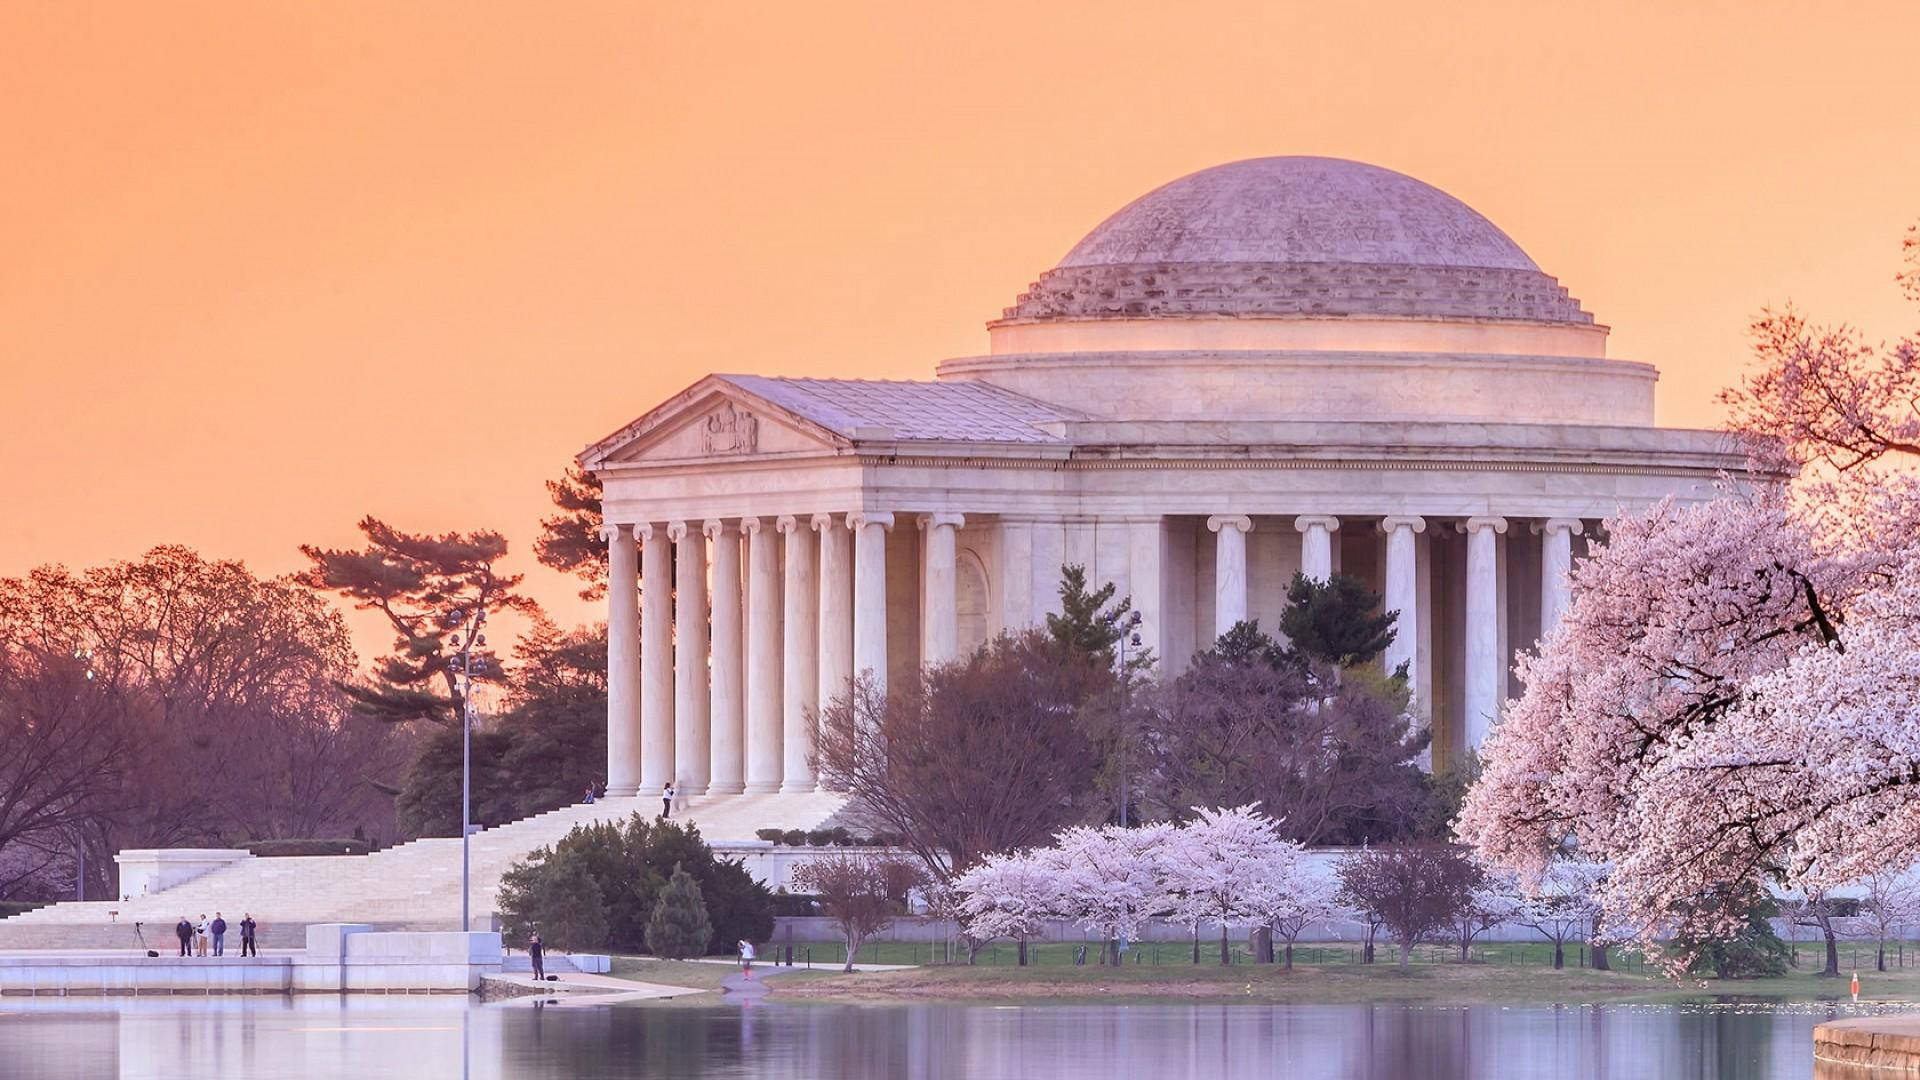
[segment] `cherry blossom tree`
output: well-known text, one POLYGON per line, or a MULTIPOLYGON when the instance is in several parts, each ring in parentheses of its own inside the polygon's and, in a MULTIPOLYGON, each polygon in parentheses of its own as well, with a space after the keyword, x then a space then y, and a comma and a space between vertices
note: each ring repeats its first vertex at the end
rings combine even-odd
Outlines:
POLYGON ((1061 832, 1046 862, 1059 876, 1063 907, 1078 923, 1106 943, 1102 951, 1103 962, 1118 965, 1120 943, 1137 941, 1144 924, 1165 901, 1164 861, 1176 831, 1170 824, 1161 823, 1132 828, 1081 826, 1061 832))
POLYGON ((1306 930, 1337 915, 1340 909, 1336 897, 1338 886, 1332 875, 1316 872, 1302 859, 1296 861, 1286 889, 1274 891, 1268 898, 1262 912, 1265 924, 1281 942, 1284 970, 1292 970, 1295 942, 1306 930))
MULTIPOLYGON (((1608 868, 1602 863, 1563 857, 1552 862, 1531 894, 1524 896, 1513 915, 1513 921, 1536 931, 1554 945, 1554 969, 1564 968, 1566 943, 1592 932, 1601 916, 1596 887, 1605 879, 1608 868)), ((1605 948, 1600 942, 1594 941, 1596 951, 1605 948)))
POLYGON ((1007 936, 1017 942, 1019 966, 1028 965, 1028 942, 1043 933, 1045 921, 1065 915, 1063 886, 1065 879, 1058 862, 1043 852, 1023 851, 987 857, 954 881, 954 888, 961 898, 958 908, 967 935, 979 943, 1007 936))
POLYGON ((1231 963, 1228 939, 1231 925, 1265 925, 1276 894, 1286 888, 1300 854, 1300 846, 1280 839, 1274 820, 1251 804, 1231 809, 1197 809, 1193 820, 1180 826, 1164 857, 1166 888, 1175 917, 1195 927, 1210 922, 1220 924, 1220 964, 1231 963))
POLYGON ((1399 967, 1407 967, 1414 944, 1442 935, 1453 925, 1458 913, 1472 901, 1472 893, 1485 873, 1463 850, 1446 844, 1390 844, 1361 850, 1342 859, 1338 866, 1339 900, 1361 912, 1368 922, 1388 931, 1399 950, 1399 967))
POLYGON ((1522 912, 1524 903, 1516 875, 1502 870, 1489 871, 1476 867, 1481 871, 1465 902, 1454 915, 1453 924, 1461 964, 1471 962, 1471 945, 1484 932, 1517 919, 1522 912))
POLYGON ((1911 867, 1878 871, 1864 881, 1865 894, 1861 910, 1877 941, 1876 970, 1884 972, 1886 968, 1885 945, 1905 925, 1920 918, 1920 880, 1913 877, 1911 867))
MULTIPOLYGON (((1609 522, 1607 541, 1573 573, 1570 611, 1519 669, 1525 689, 1482 749, 1484 772, 1467 799, 1457 828, 1485 857, 1536 880, 1565 841, 1613 868, 1597 889, 1609 923, 1649 943, 1658 935, 1699 942, 1737 934, 1746 923, 1745 900, 1762 884, 1815 895, 1908 861, 1920 834, 1920 564, 1920 484, 1911 467, 1920 456, 1920 338, 1872 348, 1848 328, 1821 329, 1790 312, 1765 314, 1754 326, 1758 368, 1725 397, 1737 429, 1753 447, 1757 470, 1712 503, 1686 508, 1665 505, 1609 522)), ((1920 302, 1920 234, 1909 234, 1905 287, 1920 302)), ((1693 958, 1669 951, 1670 964, 1682 971, 1693 958)))

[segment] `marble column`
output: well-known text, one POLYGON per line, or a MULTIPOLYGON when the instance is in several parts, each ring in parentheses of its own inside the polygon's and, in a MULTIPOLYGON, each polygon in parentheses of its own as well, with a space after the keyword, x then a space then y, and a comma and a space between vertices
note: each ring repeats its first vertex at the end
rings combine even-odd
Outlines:
POLYGON ((1568 580, 1572 558, 1571 539, 1583 531, 1583 524, 1579 519, 1553 518, 1545 521, 1541 527, 1543 546, 1541 568, 1541 631, 1542 637, 1560 622, 1570 601, 1570 586, 1568 580))
POLYGON ((711 680, 709 741, 711 747, 709 792, 713 794, 738 794, 744 790, 744 665, 741 535, 717 519, 708 519, 702 530, 712 541, 711 680))
POLYGON ((1000 526, 1000 558, 1001 578, 999 592, 1002 630, 1015 632, 1026 629, 1039 621, 1034 609, 1032 583, 1034 571, 1034 529, 1030 522, 1003 519, 1000 526))
POLYGON ((920 524, 925 533, 923 568, 923 592, 925 608, 923 615, 922 658, 928 664, 946 663, 958 656, 957 595, 957 529, 964 524, 964 516, 956 514, 937 513, 921 517, 920 524))
POLYGON ((1128 562, 1129 585, 1136 609, 1143 617, 1137 632, 1141 640, 1139 654, 1150 652, 1157 660, 1164 660, 1165 595, 1164 591, 1166 548, 1161 518, 1129 522, 1128 562))
POLYGON ((846 693, 853 674, 852 550, 852 533, 830 514, 814 514, 810 522, 818 537, 820 561, 818 616, 818 696, 822 709, 846 693))
POLYGON ((783 764, 781 792, 809 792, 815 789, 810 725, 818 704, 818 637, 819 599, 818 560, 810 516, 805 522, 791 515, 781 515, 775 523, 785 542, 783 690, 782 728, 783 764))
POLYGON ((1253 520, 1245 515, 1216 515, 1208 518, 1207 527, 1216 534, 1215 585, 1215 637, 1223 636, 1235 625, 1248 618, 1247 534, 1253 530, 1253 520))
POLYGON ((1501 654, 1497 537, 1507 531, 1507 521, 1500 517, 1470 517, 1462 527, 1468 540, 1465 616, 1466 651, 1464 681, 1466 750, 1478 749, 1499 713, 1503 697, 1501 689, 1506 677, 1504 658, 1501 654))
POLYGON ((1302 535, 1301 573, 1307 578, 1320 581, 1329 580, 1333 574, 1332 535, 1341 525, 1337 517, 1320 515, 1296 516, 1295 527, 1302 535))
POLYGON ((706 539, 703 533, 682 520, 667 524, 667 536, 674 546, 675 584, 674 621, 674 674, 675 760, 673 772, 678 795, 706 795, 710 783, 708 623, 706 539))
POLYGON ((642 543, 641 592, 642 731, 642 766, 639 796, 659 795, 668 781, 673 779, 675 760, 674 667, 672 620, 673 569, 671 545, 664 529, 645 523, 635 528, 642 543))
POLYGON ((746 682, 747 687, 745 792, 750 793, 776 792, 781 785, 783 756, 781 599, 780 562, 773 535, 759 518, 745 518, 740 525, 748 546, 750 580, 748 584, 746 682))
POLYGON ((608 680, 608 755, 606 781, 608 796, 625 797, 634 795, 640 787, 642 735, 638 578, 638 557, 633 530, 628 526, 616 524, 603 527, 601 536, 609 542, 608 680))
POLYGON ((1384 670, 1390 675, 1403 664, 1407 666, 1409 687, 1417 684, 1419 618, 1418 601, 1417 546, 1416 535, 1425 529, 1425 520, 1417 516, 1388 516, 1381 521, 1380 527, 1387 537, 1384 577, 1383 608, 1397 613, 1394 639, 1383 652, 1384 670))
POLYGON ((1060 591, 1063 567, 1066 563, 1066 530, 1061 522, 1040 521, 1031 524, 1031 614, 1035 624, 1044 626, 1048 614, 1061 614, 1060 591))
POLYGON ((884 695, 888 674, 886 553, 887 533, 895 524, 892 512, 851 512, 846 519, 854 541, 853 592, 853 666, 856 677, 870 678, 878 692, 884 695))

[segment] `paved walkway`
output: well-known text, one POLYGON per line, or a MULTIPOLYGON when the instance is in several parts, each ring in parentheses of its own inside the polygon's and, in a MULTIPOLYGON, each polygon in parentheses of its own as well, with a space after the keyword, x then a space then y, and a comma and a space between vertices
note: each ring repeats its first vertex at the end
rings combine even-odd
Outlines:
MULTIPOLYGON (((783 973, 808 970, 821 971, 840 971, 844 965, 837 962, 814 963, 811 968, 798 964, 791 967, 773 964, 767 959, 755 960, 754 972, 783 973)), ((857 963, 853 966, 856 972, 871 972, 913 969, 921 965, 892 965, 857 963)), ((721 964, 738 968, 739 960, 716 957, 698 958, 692 962, 711 964, 721 964)))
POLYGON ((597 1006, 632 1001, 657 1000, 711 992, 705 989, 635 981, 611 976, 573 972, 554 972, 559 977, 553 981, 537 981, 528 973, 489 974, 484 977, 487 981, 507 984, 541 991, 535 994, 508 1000, 502 1004, 591 1005, 597 1006))

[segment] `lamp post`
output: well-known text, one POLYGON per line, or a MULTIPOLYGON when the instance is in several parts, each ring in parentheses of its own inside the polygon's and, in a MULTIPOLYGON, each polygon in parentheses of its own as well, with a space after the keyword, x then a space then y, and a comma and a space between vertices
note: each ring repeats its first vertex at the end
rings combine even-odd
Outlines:
MULTIPOLYGON (((76 866, 75 899, 84 902, 86 898, 86 861, 84 827, 76 822, 71 832, 75 849, 76 866)), ((95 678, 95 672, 91 664, 91 650, 84 647, 75 649, 74 659, 84 667, 84 679, 91 683, 95 678)))
POLYGON ((485 668, 485 655, 474 656, 474 648, 486 644, 482 630, 486 617, 485 608, 477 607, 469 617, 465 610, 453 610, 443 623, 455 632, 450 642, 460 650, 449 662, 450 669, 460 677, 462 728, 461 838, 462 844, 461 909, 461 931, 471 931, 470 909, 471 757, 471 731, 474 713, 472 683, 474 672, 485 668))

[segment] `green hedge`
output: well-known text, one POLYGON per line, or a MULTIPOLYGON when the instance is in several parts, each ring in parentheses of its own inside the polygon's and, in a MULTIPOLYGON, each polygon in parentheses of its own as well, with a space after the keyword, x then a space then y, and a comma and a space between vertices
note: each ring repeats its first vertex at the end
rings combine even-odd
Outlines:
POLYGON ((315 856, 320 855, 364 855, 369 853, 371 847, 367 841, 350 838, 334 839, 287 839, 256 842, 248 846, 249 853, 257 857, 315 856))
POLYGON ((18 915, 31 910, 48 905, 52 901, 34 901, 0 900, 0 918, 18 915))

